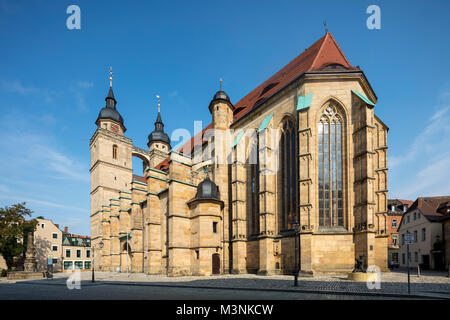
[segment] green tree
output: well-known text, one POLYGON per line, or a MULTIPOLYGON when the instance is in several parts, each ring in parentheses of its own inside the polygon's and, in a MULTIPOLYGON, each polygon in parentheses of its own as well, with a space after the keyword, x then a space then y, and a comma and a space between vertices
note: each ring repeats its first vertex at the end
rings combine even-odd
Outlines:
POLYGON ((27 247, 28 232, 34 232, 35 228, 37 224, 37 220, 33 219, 27 220, 27 217, 31 217, 32 211, 26 207, 26 203, 22 202, 8 207, 0 208, 0 252, 3 256, 9 269, 11 269, 14 257, 20 256, 25 254, 27 247))

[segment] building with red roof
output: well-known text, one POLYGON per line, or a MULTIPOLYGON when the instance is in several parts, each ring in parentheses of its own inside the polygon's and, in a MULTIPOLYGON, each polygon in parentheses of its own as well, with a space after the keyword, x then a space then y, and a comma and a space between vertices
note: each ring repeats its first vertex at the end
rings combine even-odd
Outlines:
POLYGON ((446 242, 450 236, 448 226, 445 221, 450 213, 450 196, 438 196, 434 197, 419 197, 409 208, 404 214, 400 223, 398 230, 400 237, 400 266, 405 267, 408 265, 408 260, 407 245, 404 240, 405 234, 409 233, 414 235, 414 241, 410 246, 410 266, 415 267, 419 266, 423 269, 444 270, 448 269, 448 258, 446 259, 446 242))

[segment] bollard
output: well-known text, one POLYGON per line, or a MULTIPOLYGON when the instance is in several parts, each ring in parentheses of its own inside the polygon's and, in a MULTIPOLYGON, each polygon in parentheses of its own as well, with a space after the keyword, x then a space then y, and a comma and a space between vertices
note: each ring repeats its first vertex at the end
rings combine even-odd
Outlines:
POLYGON ((418 265, 417 268, 417 276, 420 277, 420 265, 418 265))

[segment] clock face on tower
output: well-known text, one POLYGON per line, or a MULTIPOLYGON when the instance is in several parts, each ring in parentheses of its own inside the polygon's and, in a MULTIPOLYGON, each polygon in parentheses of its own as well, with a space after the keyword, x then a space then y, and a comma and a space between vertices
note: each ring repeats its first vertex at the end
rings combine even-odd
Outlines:
POLYGON ((111 130, 116 133, 119 131, 119 127, 118 126, 113 124, 112 126, 111 124, 111 130))

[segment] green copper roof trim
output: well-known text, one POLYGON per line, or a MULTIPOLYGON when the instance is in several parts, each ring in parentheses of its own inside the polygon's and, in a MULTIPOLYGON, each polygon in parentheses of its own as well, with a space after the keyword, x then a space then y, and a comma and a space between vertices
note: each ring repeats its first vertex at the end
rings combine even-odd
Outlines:
POLYGON ((108 205, 102 205, 102 207, 110 207, 109 203, 108 205))
POLYGON ((310 93, 304 96, 298 96, 297 105, 297 111, 305 109, 310 107, 312 102, 312 92, 310 92, 310 93))
POLYGON ((162 193, 168 191, 168 188, 167 188, 165 189, 164 189, 158 192, 158 196, 162 193))
POLYGON ((148 191, 147 195, 151 195, 158 196, 158 194, 157 193, 149 192, 148 191))
POLYGON ((169 179, 157 177, 155 176, 149 175, 150 178, 153 178, 158 180, 167 182, 168 180, 169 179))
POLYGON ((117 198, 110 198, 110 201, 114 200, 115 201, 121 201, 117 198))
POLYGON ((118 204, 111 204, 111 206, 121 206, 118 204))
POLYGON ((196 187, 197 187, 196 185, 186 182, 175 179, 170 179, 172 180, 168 180, 170 181, 168 182, 173 181, 184 184, 189 186, 196 187))
MULTIPOLYGON (((127 238, 127 235, 123 235, 118 238, 121 240, 127 238)), ((128 235, 128 238, 132 238, 132 234, 130 232, 128 235)))
POLYGON ((149 170, 160 173, 167 175, 169 173, 153 168, 149 168, 149 170))
POLYGON ((271 115, 266 116, 264 120, 262 122, 257 132, 259 132, 266 129, 270 122, 274 114, 274 113, 269 114, 271 115))
POLYGON ((147 192, 147 190, 138 188, 132 188, 132 190, 136 190, 140 191, 147 192))
POLYGON ((131 192, 130 191, 126 191, 122 190, 119 192, 131 194, 131 192))
POLYGON ((231 147, 232 148, 234 148, 238 143, 244 134, 245 132, 245 130, 242 130, 236 137, 231 147))
POLYGON ((147 186, 147 184, 145 183, 143 183, 139 181, 132 181, 132 183, 135 183, 147 186))
POLYGON ((132 198, 128 197, 126 197, 122 196, 118 198, 123 199, 132 200, 132 198))
POLYGON ((372 105, 370 106, 375 106, 375 104, 366 97, 363 95, 353 90, 351 90, 352 92, 360 98, 367 104, 372 105))

